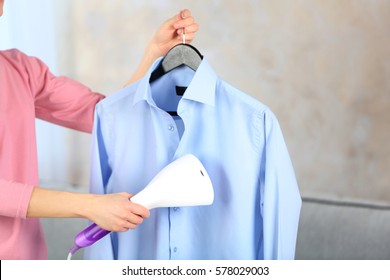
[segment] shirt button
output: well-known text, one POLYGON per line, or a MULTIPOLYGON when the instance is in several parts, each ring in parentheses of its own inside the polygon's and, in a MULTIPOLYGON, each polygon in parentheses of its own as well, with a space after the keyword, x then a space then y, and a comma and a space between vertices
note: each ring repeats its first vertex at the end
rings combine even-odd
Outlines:
POLYGON ((172 209, 176 212, 180 210, 180 208, 179 207, 175 207, 172 209))
POLYGON ((172 131, 174 130, 174 126, 173 125, 169 125, 168 128, 171 132, 172 131))
POLYGON ((176 253, 178 249, 177 247, 174 247, 174 252, 176 253))

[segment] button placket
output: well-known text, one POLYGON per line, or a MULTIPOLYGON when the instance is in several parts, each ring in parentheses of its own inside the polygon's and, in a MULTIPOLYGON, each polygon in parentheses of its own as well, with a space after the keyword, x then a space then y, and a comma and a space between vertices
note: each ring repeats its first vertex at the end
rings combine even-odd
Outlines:
POLYGON ((181 220, 182 218, 182 214, 180 213, 181 207, 171 207, 170 216, 169 220, 170 220, 171 225, 170 230, 171 228, 170 237, 171 259, 176 259, 179 257, 180 253, 180 249, 182 245, 181 240, 181 233, 180 235, 182 222, 181 220))

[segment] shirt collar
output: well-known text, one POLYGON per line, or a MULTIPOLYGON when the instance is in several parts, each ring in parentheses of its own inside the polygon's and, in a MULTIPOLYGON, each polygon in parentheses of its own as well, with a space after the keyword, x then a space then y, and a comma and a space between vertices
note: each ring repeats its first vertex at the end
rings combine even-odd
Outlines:
MULTIPOLYGON (((215 92, 217 77, 216 73, 206 59, 207 58, 203 58, 199 66, 185 92, 183 96, 184 99, 191 100, 209 105, 214 107, 215 101, 215 92)), ((151 74, 161 61, 163 58, 162 56, 155 61, 141 80, 140 80, 136 90, 133 105, 143 100, 147 102, 151 105, 156 106, 151 95, 151 91, 149 81, 151 74)))
POLYGON ((136 89, 133 105, 134 105, 141 101, 145 101, 152 105, 154 105, 155 104, 151 96, 151 91, 149 81, 151 74, 153 71, 159 64, 163 57, 161 57, 156 60, 155 61, 141 80, 140 80, 136 89))

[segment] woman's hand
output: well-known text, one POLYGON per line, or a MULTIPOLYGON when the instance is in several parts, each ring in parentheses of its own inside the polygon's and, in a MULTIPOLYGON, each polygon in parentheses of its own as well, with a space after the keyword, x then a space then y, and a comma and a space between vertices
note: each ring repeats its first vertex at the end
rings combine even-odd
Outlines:
POLYGON ((192 16, 189 10, 185 9, 178 14, 164 22, 154 33, 150 39, 145 49, 145 51, 141 61, 137 69, 133 75, 124 86, 126 86, 134 82, 143 77, 154 61, 161 56, 163 56, 173 47, 178 44, 183 42, 183 31, 185 34, 185 43, 190 43, 192 42, 199 27, 192 16))
POLYGON ((138 204, 132 203, 129 199, 133 196, 127 193, 113 193, 115 194, 99 195, 95 195, 94 199, 91 202, 91 206, 89 209, 93 211, 88 211, 88 217, 102 228, 110 231, 121 232, 127 231, 129 229, 134 229, 143 222, 143 219, 149 217, 150 213, 148 209, 138 204))
POLYGON ((195 37, 195 33, 198 31, 199 27, 192 16, 189 10, 185 9, 175 16, 171 18, 162 24, 158 30, 154 33, 149 42, 147 47, 149 52, 157 59, 159 57, 164 55, 173 47, 178 44, 183 42, 183 31, 185 34, 185 43, 191 43, 195 37))

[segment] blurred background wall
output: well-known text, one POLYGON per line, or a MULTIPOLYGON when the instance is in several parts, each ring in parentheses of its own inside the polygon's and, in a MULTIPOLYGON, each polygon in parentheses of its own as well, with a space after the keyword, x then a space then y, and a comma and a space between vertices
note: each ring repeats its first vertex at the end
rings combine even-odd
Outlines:
MULTIPOLYGON (((172 0, 113 0, 109 1, 89 0, 79 1, 13 0, 6 1, 4 15, 0 20, 1 48, 16 47, 45 61, 56 74, 69 76, 82 82, 94 90, 109 95, 121 88, 135 69, 151 34, 161 23, 184 8, 190 9, 200 27, 193 45, 205 55, 219 76, 270 107, 279 119, 295 170, 304 202, 297 246, 297 259, 333 259, 350 258, 373 259, 390 258, 390 222, 390 78, 390 1, 376 0, 244 0, 240 1, 226 0, 194 1, 172 0)), ((79 191, 88 191, 90 136, 42 122, 37 121, 41 184, 55 188, 79 191)), ((56 251, 64 250, 48 229, 52 259, 58 257, 56 251)), ((81 228, 81 221, 66 221, 75 228, 64 240, 70 245, 74 234, 81 228)), ((64 227, 65 221, 44 221, 47 228, 64 227)))

